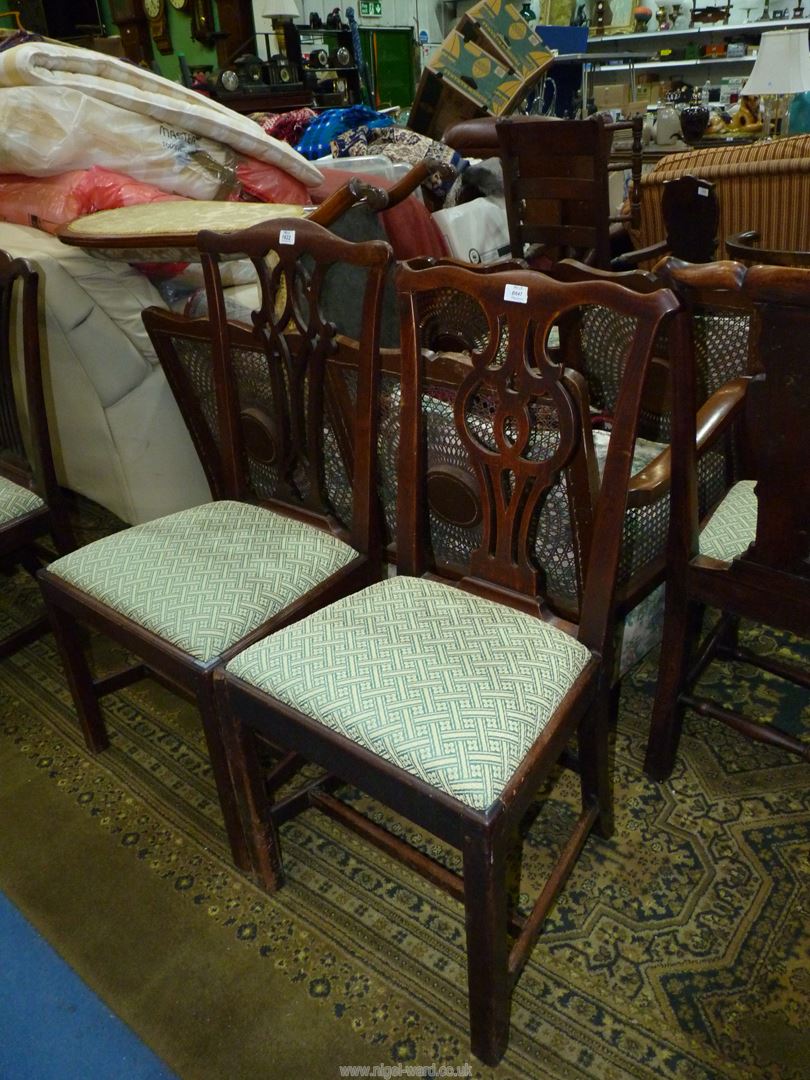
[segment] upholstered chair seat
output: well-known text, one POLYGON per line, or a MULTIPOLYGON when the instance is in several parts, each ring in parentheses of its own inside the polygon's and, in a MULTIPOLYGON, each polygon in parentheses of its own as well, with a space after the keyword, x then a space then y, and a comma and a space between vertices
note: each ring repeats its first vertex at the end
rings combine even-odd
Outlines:
POLYGON ((218 658, 233 645, 357 558, 359 554, 347 543, 317 527, 247 503, 225 500, 183 511, 106 537, 51 564, 49 572, 205 664, 218 658))
POLYGON ((705 555, 728 563, 743 553, 755 539, 757 511, 757 504, 754 481, 741 481, 734 485, 716 509, 700 534, 699 541, 699 550, 701 555, 705 555))
POLYGON ((45 509, 46 504, 36 493, 0 476, 0 524, 6 524, 17 520, 29 514, 45 509))
POLYGON ((490 808, 590 660, 589 650, 569 634, 532 616, 440 582, 402 576, 385 580, 314 614, 252 647, 230 662, 226 670, 417 778, 479 811, 490 808), (312 664, 312 656, 328 656, 327 664, 312 664))

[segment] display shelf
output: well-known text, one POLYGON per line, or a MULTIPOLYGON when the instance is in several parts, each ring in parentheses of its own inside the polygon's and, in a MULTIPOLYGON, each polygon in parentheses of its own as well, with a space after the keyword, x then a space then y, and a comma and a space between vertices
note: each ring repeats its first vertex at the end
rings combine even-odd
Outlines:
MULTIPOLYGON (((644 32, 616 33, 589 36, 588 49, 601 50, 614 46, 624 51, 628 45, 650 41, 668 41, 678 38, 698 38, 703 39, 748 34, 759 37, 762 32, 771 30, 810 27, 810 19, 806 18, 791 19, 785 18, 766 21, 747 22, 731 24, 715 23, 698 24, 691 27, 685 26, 667 30, 649 30, 644 32)), ((684 13, 681 17, 685 20, 689 13, 684 13)))
MULTIPOLYGON (((701 83, 706 79, 737 74, 745 77, 753 66, 755 55, 731 56, 694 56, 668 59, 654 55, 659 49, 676 48, 686 45, 701 47, 729 40, 749 46, 757 46, 763 33, 776 30, 810 28, 810 18, 781 18, 724 24, 718 22, 679 26, 672 29, 610 34, 596 34, 589 37, 585 56, 593 83, 611 85, 618 78, 629 76, 634 92, 636 77, 644 72, 656 72, 665 80, 668 73, 699 71, 694 81, 701 83)), ((687 9, 681 16, 685 25, 691 14, 687 9)))
POLYGON ((630 71, 631 67, 636 72, 647 70, 665 70, 703 66, 746 64, 750 65, 754 63, 755 57, 751 56, 744 57, 706 57, 677 60, 634 61, 632 65, 628 63, 607 63, 601 61, 598 66, 599 75, 607 73, 630 71))

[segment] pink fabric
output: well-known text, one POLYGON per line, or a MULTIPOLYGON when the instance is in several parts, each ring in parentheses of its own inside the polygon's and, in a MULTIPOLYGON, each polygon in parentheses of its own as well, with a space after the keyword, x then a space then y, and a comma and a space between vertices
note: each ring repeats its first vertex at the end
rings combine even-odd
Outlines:
POLYGON ((283 170, 271 164, 258 161, 251 158, 244 158, 236 167, 236 176, 245 192, 263 202, 305 205, 310 201, 307 187, 283 170))
MULTIPOLYGON (((420 200, 410 195, 397 206, 381 213, 381 219, 396 258, 402 260, 423 256, 443 257, 450 255, 443 238, 429 212, 420 200)), ((347 182, 350 175, 363 175, 360 171, 350 174, 344 171, 319 166, 324 176, 324 183, 316 189, 310 191, 311 199, 318 204, 347 182)), ((387 190, 391 188, 394 182, 384 180, 378 176, 368 176, 368 182, 387 190)))
POLYGON ((31 225, 52 234, 61 226, 77 218, 98 211, 158 201, 181 200, 181 196, 169 194, 152 185, 135 180, 122 174, 96 166, 86 170, 73 170, 56 176, 35 178, 14 174, 0 175, 0 219, 16 224, 31 225))

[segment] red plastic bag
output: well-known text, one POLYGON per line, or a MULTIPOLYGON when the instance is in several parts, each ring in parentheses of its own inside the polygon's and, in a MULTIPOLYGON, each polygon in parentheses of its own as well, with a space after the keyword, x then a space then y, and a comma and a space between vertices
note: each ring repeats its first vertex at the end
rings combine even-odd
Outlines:
POLYGON ((178 200, 180 196, 169 194, 154 186, 134 180, 128 176, 96 166, 86 170, 74 170, 52 177, 30 177, 14 174, 0 174, 0 219, 17 224, 30 225, 51 233, 55 232, 59 227, 77 218, 97 211, 157 201, 178 200))
POLYGON ((244 191, 261 201, 269 203, 282 203, 306 206, 310 201, 306 187, 288 173, 273 165, 249 158, 243 158, 236 168, 236 175, 244 191))

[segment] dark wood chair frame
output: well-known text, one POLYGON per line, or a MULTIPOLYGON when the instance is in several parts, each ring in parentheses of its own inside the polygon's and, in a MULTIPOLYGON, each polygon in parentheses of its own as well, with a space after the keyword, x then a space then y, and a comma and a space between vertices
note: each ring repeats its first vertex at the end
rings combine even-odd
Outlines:
POLYGON ((747 307, 753 314, 751 345, 757 373, 752 376, 735 412, 747 431, 758 509, 755 542, 729 564, 700 553, 693 442, 694 420, 689 404, 695 397, 688 364, 680 371, 677 420, 673 441, 674 460, 667 607, 658 684, 644 770, 657 781, 669 776, 674 765, 686 708, 718 720, 753 739, 788 750, 810 761, 810 745, 771 725, 758 723, 737 711, 694 693, 694 685, 716 655, 754 665, 810 689, 810 673, 740 646, 736 638, 739 618, 748 618, 806 638, 810 637, 810 450, 807 419, 810 414, 810 388, 806 368, 806 344, 810 330, 810 271, 762 266, 746 270, 740 263, 724 262, 703 267, 671 266, 669 275, 684 296, 747 307), (715 626, 701 639, 703 612, 707 606, 723 613, 715 626))
MULTIPOLYGON (((63 554, 73 550, 76 545, 65 500, 57 481, 52 452, 43 386, 38 315, 39 273, 32 262, 11 256, 0 250, 0 476, 36 493, 44 500, 45 506, 0 526, 0 569, 9 570, 20 564, 33 575, 54 555, 39 544, 40 540, 50 534, 57 553, 63 554), (22 360, 21 368, 26 407, 29 451, 24 437, 14 387, 13 364, 16 351, 14 310, 21 318, 22 360), (20 303, 16 305, 18 290, 20 303)), ((28 624, 0 640, 0 658, 10 655, 46 632, 50 626, 44 613, 28 624)))
POLYGON ((553 262, 565 257, 572 257, 601 269, 609 269, 611 264, 611 226, 629 222, 636 227, 640 219, 640 187, 642 160, 641 119, 609 123, 599 116, 581 120, 563 120, 551 122, 544 118, 510 117, 496 122, 504 180, 505 200, 512 256, 524 258, 527 246, 539 245, 539 254, 546 253, 553 262), (608 181, 609 171, 627 168, 629 163, 632 174, 628 214, 611 215, 608 181), (611 162, 611 150, 614 134, 621 129, 633 132, 629 162, 611 162))
POLYGON ((441 579, 426 540, 426 482, 422 397, 429 380, 458 389, 455 412, 458 431, 473 458, 484 497, 485 537, 459 587, 552 621, 577 636, 593 653, 590 661, 494 804, 483 812, 473 810, 225 671, 219 681, 232 765, 258 879, 270 891, 283 883, 278 827, 301 809, 314 804, 465 903, 472 1051, 488 1064, 497 1064, 507 1047, 511 993, 549 910, 592 829, 607 837, 613 829, 607 745, 607 689, 610 681, 604 663, 620 547, 632 445, 644 378, 657 331, 667 319, 674 337, 680 335, 677 299, 667 289, 640 296, 610 283, 561 284, 531 272, 483 273, 441 266, 412 269, 403 264, 396 275, 402 303, 402 400, 397 560, 399 573, 441 579), (603 494, 596 509, 595 528, 601 542, 592 548, 580 627, 550 617, 539 589, 540 575, 529 551, 529 522, 556 475, 574 452, 587 419, 587 395, 580 375, 550 360, 545 348, 548 329, 559 316, 583 303, 604 303, 636 316, 639 323, 617 416, 617 434, 606 464, 603 494), (583 806, 559 859, 530 914, 524 919, 508 910, 505 861, 518 825, 555 764, 574 764, 566 745, 577 731, 583 806), (488 316, 490 344, 467 359, 459 373, 452 355, 423 354, 419 346, 418 297, 444 287, 475 292, 488 316), (499 449, 486 451, 465 428, 465 401, 484 383, 498 394, 505 416, 525 417, 529 400, 550 398, 560 415, 560 444, 551 459, 528 461, 525 455, 529 427, 521 425, 514 446, 499 438, 499 449), (463 879, 356 813, 332 793, 338 776, 463 852, 463 879), (316 783, 273 805, 268 797, 257 752, 257 735, 323 766, 331 776, 325 791, 316 783), (499 373, 488 373, 504 328, 508 326, 508 348, 499 373), (506 284, 525 287, 528 304, 509 304, 503 299, 506 284), (514 498, 506 497, 506 476, 512 477, 514 498), (510 947, 508 926, 518 935, 510 947))
POLYGON ((760 235, 757 231, 751 230, 730 235, 726 238, 725 245, 728 258, 739 262, 799 268, 810 267, 810 251, 764 248, 759 245, 760 235))
POLYGON ((631 270, 645 263, 652 262, 668 256, 693 263, 710 262, 714 260, 718 242, 719 208, 715 185, 691 174, 666 181, 662 184, 661 207, 667 235, 664 241, 616 256, 610 266, 617 271, 631 270))
MULTIPOLYGON (((212 342, 219 445, 202 458, 214 497, 251 501, 245 458, 245 438, 257 440, 260 452, 277 455, 283 465, 280 492, 269 508, 340 534, 359 554, 347 566, 210 661, 202 662, 45 570, 39 576, 87 747, 98 753, 108 747, 108 735, 99 702, 105 696, 149 674, 198 704, 231 851, 236 866, 249 870, 251 863, 234 796, 214 698, 213 671, 243 648, 313 610, 377 579, 381 572, 381 546, 372 480, 375 473, 375 402, 378 378, 378 321, 383 286, 391 259, 391 248, 381 240, 357 245, 336 237, 314 222, 298 219, 278 219, 225 237, 206 231, 198 236, 211 308, 209 320, 192 320, 152 308, 143 315, 160 355, 168 352, 172 333, 212 342), (316 422, 320 390, 333 355, 346 352, 359 376, 354 421, 352 489, 354 498, 352 522, 345 528, 336 520, 323 489, 323 445, 316 422), (325 269, 335 261, 366 268, 368 285, 362 298, 365 334, 361 342, 337 341, 333 324, 322 321, 316 300, 325 269), (242 416, 230 364, 231 348, 245 345, 266 356, 270 375, 280 390, 276 416, 242 416), (219 270, 219 257, 238 254, 252 259, 261 285, 262 302, 251 328, 228 322, 219 270), (142 662, 105 678, 94 679, 82 646, 79 624, 85 624, 133 652, 142 662), (315 263, 309 287, 309 315, 301 309, 296 290, 298 259, 307 254, 315 263), (304 498, 292 478, 297 464, 302 462, 311 483, 304 498), (283 311, 274 313, 274 300, 282 276, 289 287, 283 311), (294 231, 295 244, 279 243, 282 230, 294 231), (280 259, 271 275, 265 260, 270 251, 280 259), (282 366, 288 372, 289 399, 283 390, 282 366), (309 373, 310 393, 305 406, 305 373, 309 373)), ((185 414, 199 450, 210 437, 198 422, 191 402, 185 414)), ((276 769, 273 782, 282 783, 296 763, 288 757, 276 769)), ((181 412, 186 403, 180 390, 181 412)))

